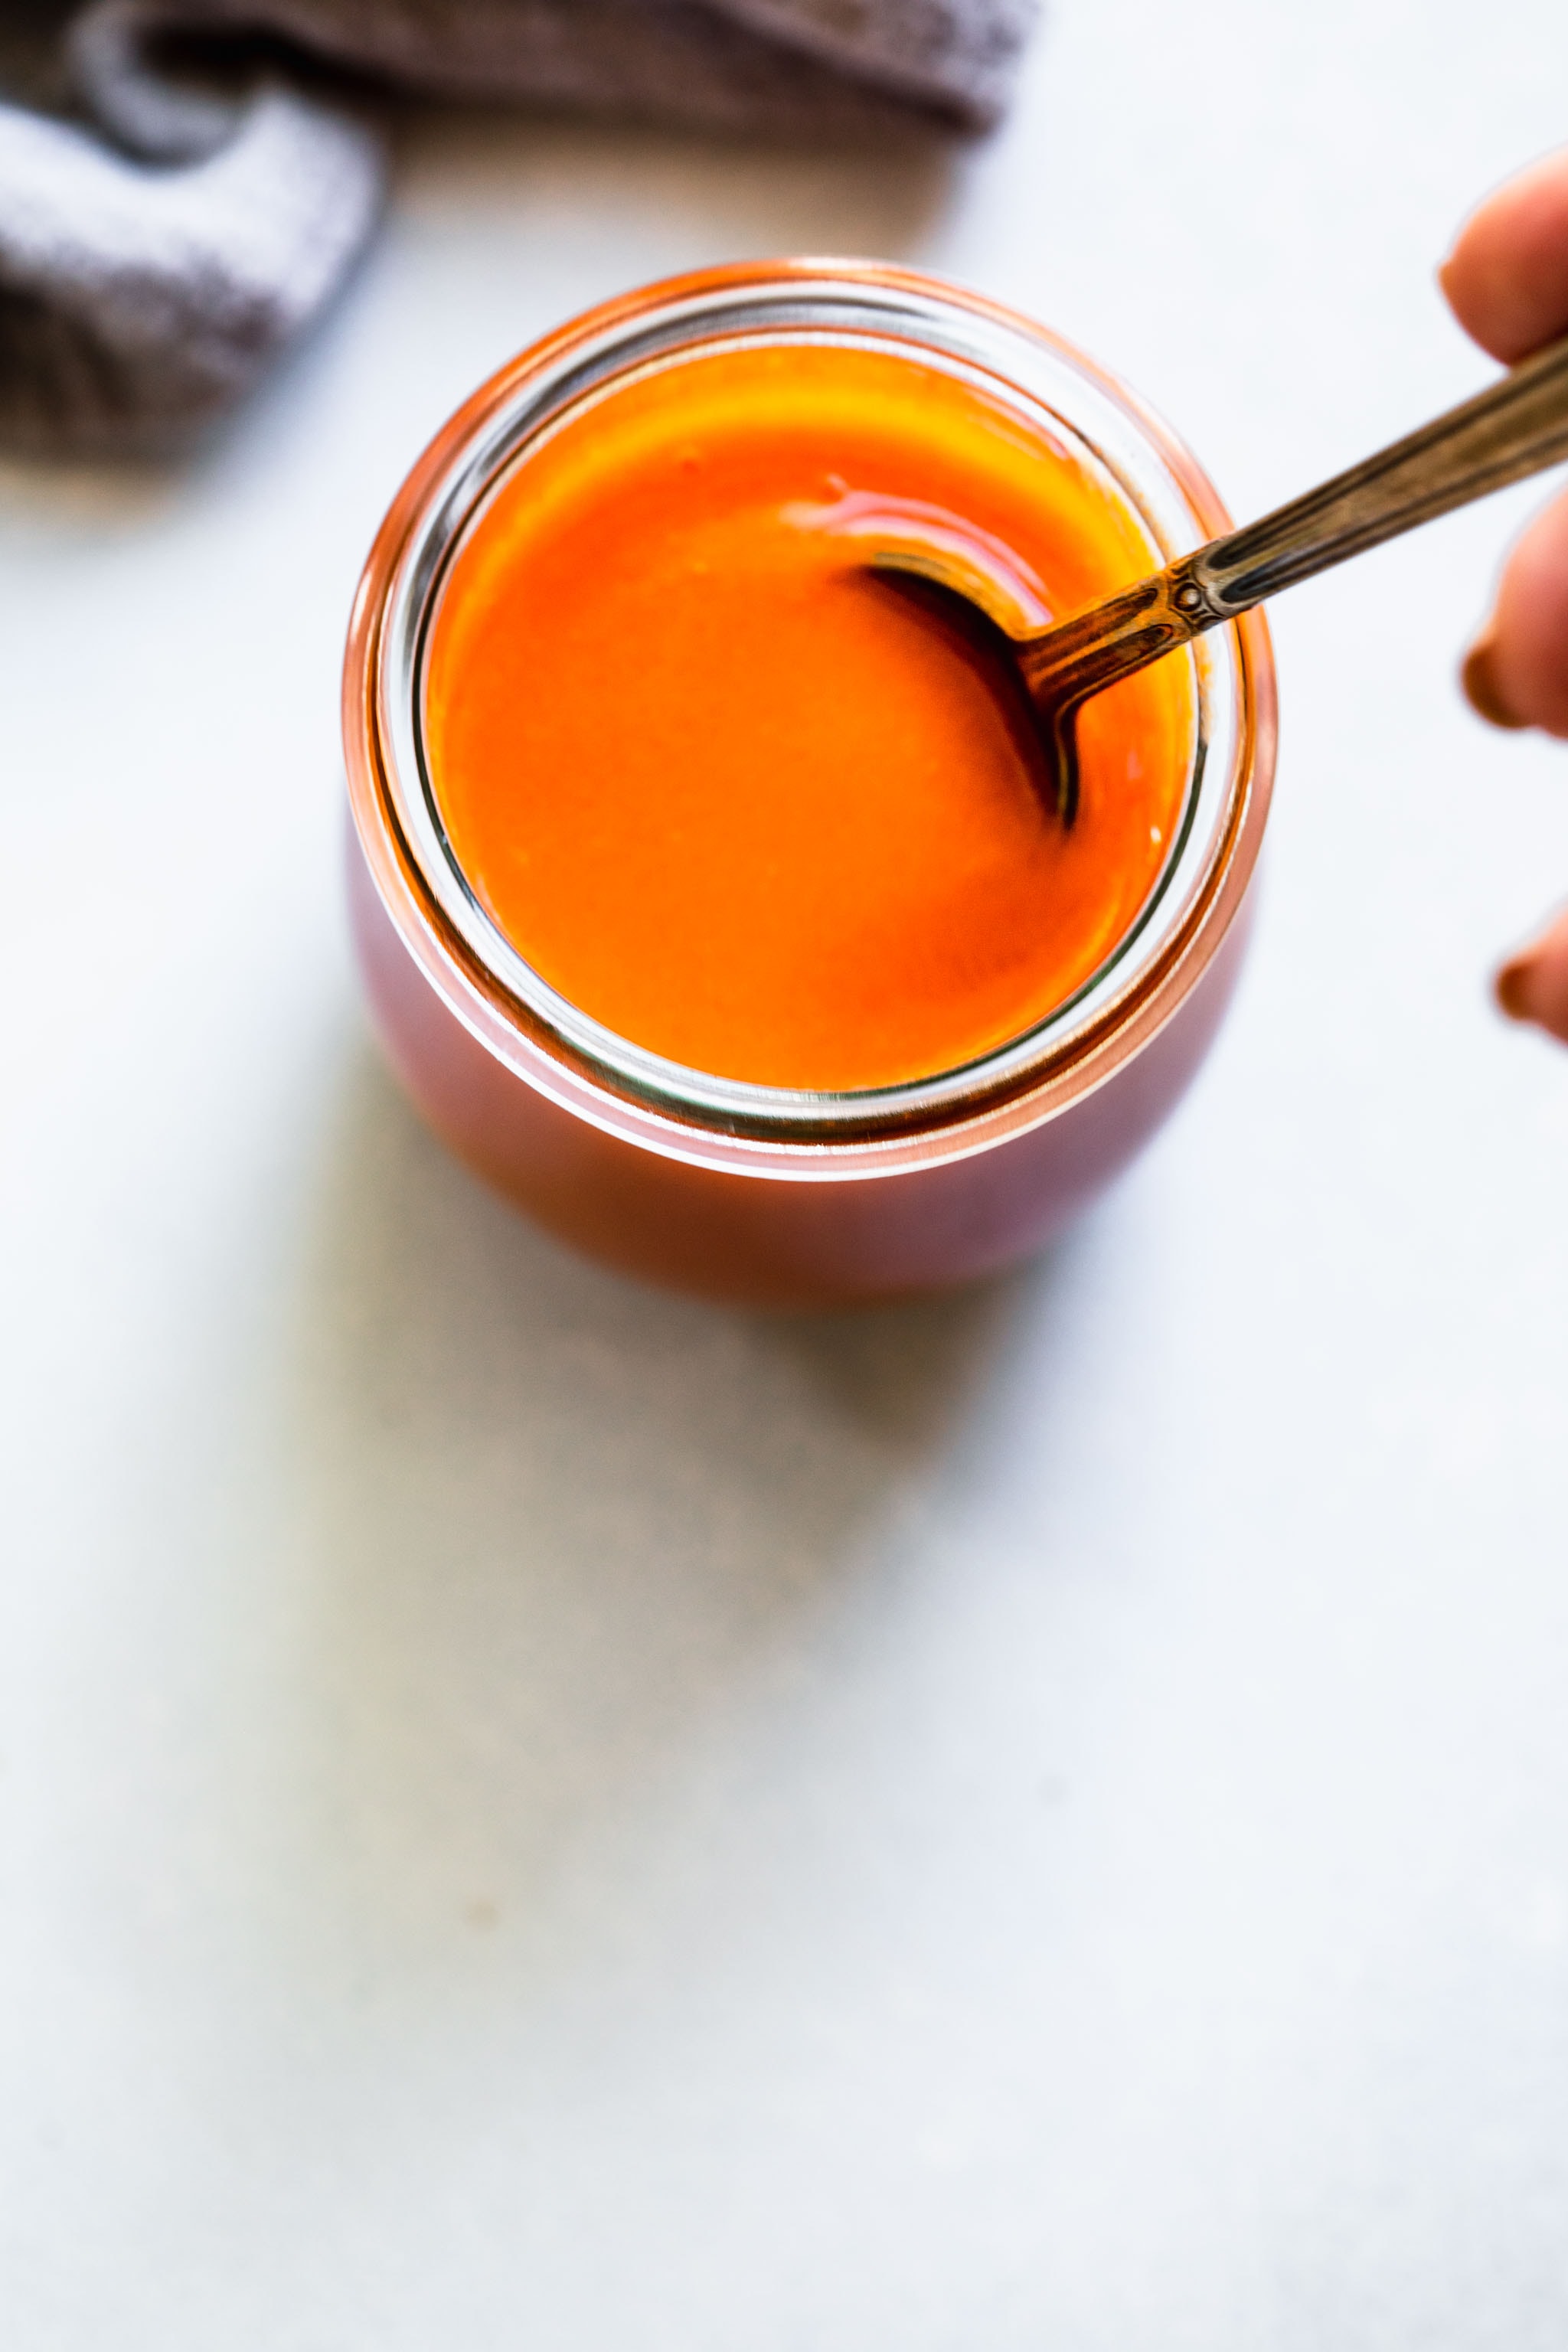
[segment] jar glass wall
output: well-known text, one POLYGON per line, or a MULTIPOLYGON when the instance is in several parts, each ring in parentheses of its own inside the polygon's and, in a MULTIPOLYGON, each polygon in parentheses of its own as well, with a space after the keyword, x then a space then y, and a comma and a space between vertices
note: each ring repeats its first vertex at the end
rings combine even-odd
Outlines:
POLYGON ((1235 963, 1245 898, 1266 814, 1273 752, 1272 672, 1265 625, 1254 614, 1170 658, 1191 664, 1195 717, 1182 821, 1142 909, 1086 982, 1030 1029, 961 1066, 903 1084, 834 1093, 756 1085, 680 1066, 605 1027, 549 986, 489 916, 451 852, 428 772, 422 730, 422 666, 447 572, 476 515, 544 438, 629 380, 726 347, 827 341, 910 356, 969 383, 1051 436, 1137 519, 1157 564, 1228 527, 1216 496, 1184 450, 1115 380, 1045 331, 970 293, 877 265, 800 262, 712 271, 634 294, 570 325, 504 369, 444 429, 404 485, 374 549, 355 608, 345 673, 344 726, 353 827, 350 882, 356 939, 377 1017, 395 1066, 425 1114, 465 1158, 566 1237, 645 1276, 721 1293, 774 1299, 871 1297, 964 1279, 1033 1250, 1124 1162, 1178 1095, 1215 1025, 1235 963))

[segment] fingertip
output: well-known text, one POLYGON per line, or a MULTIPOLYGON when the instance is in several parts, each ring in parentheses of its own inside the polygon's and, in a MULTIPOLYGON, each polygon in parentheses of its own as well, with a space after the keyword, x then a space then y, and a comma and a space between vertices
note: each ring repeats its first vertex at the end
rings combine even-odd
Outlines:
POLYGON ((1463 224, 1437 273, 1440 287, 1461 327, 1495 357, 1511 363, 1568 328, 1568 149, 1541 159, 1486 198, 1463 224))
POLYGON ((1529 722, 1516 712, 1509 702, 1499 677, 1495 625, 1489 623, 1464 659, 1460 673, 1461 688, 1474 712, 1496 728, 1512 731, 1524 728, 1529 722))
POLYGON ((1499 725, 1532 725, 1558 736, 1568 736, 1568 498, 1561 497, 1534 518, 1511 551, 1500 581, 1494 614, 1466 663, 1466 687, 1476 708, 1499 725))
POLYGON ((1568 911, 1558 916, 1544 931, 1504 961, 1493 979, 1493 993, 1500 1009, 1512 1021, 1535 1025, 1568 1044, 1568 911))
POLYGON ((1520 953, 1500 967, 1494 977, 1493 992, 1498 1006, 1510 1019, 1517 1023, 1527 1023, 1531 1018, 1530 959, 1520 953))

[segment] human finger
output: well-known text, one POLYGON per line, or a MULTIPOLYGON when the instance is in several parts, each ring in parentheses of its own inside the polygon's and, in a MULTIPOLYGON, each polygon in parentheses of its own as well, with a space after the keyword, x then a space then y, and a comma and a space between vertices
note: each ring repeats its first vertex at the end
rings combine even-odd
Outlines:
POLYGON ((1492 355, 1510 364, 1568 330, 1568 149, 1542 159, 1504 184, 1480 205, 1461 227, 1449 256, 1438 270, 1439 281, 1460 325, 1492 355))
POLYGON ((1511 1018, 1541 1026, 1568 1043, 1568 910, 1564 910, 1539 935, 1508 960, 1496 975, 1495 991, 1500 1005, 1511 1018))
POLYGON ((1506 727, 1537 726, 1559 737, 1568 737, 1568 497, 1565 493, 1537 516, 1513 548, 1501 575, 1493 610, 1466 660, 1462 674, 1464 688, 1474 709, 1495 724, 1506 727))

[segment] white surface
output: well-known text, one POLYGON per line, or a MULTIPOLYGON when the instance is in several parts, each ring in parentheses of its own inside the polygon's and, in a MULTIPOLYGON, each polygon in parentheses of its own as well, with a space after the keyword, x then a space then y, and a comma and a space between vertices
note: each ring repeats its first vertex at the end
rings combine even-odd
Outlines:
POLYGON ((1485 969, 1568 883, 1568 756, 1471 722, 1450 673, 1523 495, 1433 530, 1279 607, 1286 747, 1258 950, 1234 1021, 1191 1101, 1130 1181, 1046 1264, 977 1296, 856 1319, 779 1322, 663 1299, 567 1258, 481 1194, 412 1124, 367 1042, 338 916, 335 663, 355 570, 405 462, 474 380, 540 329, 623 284, 719 257, 794 248, 878 250, 957 274, 1035 310, 1123 369, 1195 443, 1239 515, 1259 509, 1486 378, 1439 306, 1430 268, 1473 195, 1563 133, 1568 40, 1559 0, 1057 0, 1012 127, 968 159, 811 158, 503 121, 415 127, 387 235, 331 325, 212 455, 184 473, 4 473, 5 1562, 1 2223, 7 2352, 1559 2352, 1568 2332, 1568 1059, 1489 1013, 1485 969))

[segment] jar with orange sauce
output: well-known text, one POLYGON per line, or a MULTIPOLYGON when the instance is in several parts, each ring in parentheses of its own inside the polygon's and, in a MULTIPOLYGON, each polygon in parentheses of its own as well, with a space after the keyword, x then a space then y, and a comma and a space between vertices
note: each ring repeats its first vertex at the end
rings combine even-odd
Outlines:
POLYGON ((1234 978, 1272 776, 1274 680, 1265 623, 1251 614, 1085 707, 1082 805, 1070 829, 1042 801, 1014 726, 964 653, 876 579, 866 557, 889 539, 936 542, 1020 626, 1060 617, 1227 529, 1226 511, 1188 454, 1114 379, 1045 330, 970 292, 879 265, 803 261, 713 270, 646 289, 592 312, 524 353, 471 398, 414 467, 374 546, 351 625, 344 688, 353 934, 379 1028, 415 1103, 463 1158, 565 1239, 647 1278, 763 1303, 854 1302, 962 1282, 1033 1252, 1126 1164, 1180 1095, 1215 1033, 1234 978))

